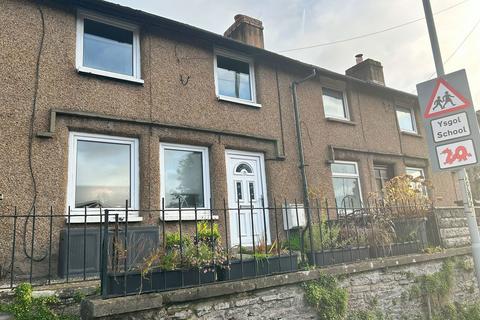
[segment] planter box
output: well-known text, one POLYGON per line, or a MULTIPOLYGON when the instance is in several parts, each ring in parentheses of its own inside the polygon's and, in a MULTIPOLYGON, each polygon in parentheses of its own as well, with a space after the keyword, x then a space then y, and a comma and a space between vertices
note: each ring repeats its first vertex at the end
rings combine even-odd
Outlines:
POLYGON ((215 273, 212 268, 199 270, 195 269, 166 271, 160 270, 154 270, 143 278, 139 272, 119 273, 115 274, 111 273, 108 274, 108 286, 107 284, 108 295, 117 295, 141 293, 162 291, 208 283, 211 283, 215 281, 215 273), (126 291, 125 288, 125 276, 126 278, 126 291))
POLYGON ((399 243, 394 243, 389 245, 381 246, 372 246, 370 249, 370 254, 372 258, 384 257, 393 256, 397 256, 418 253, 422 251, 422 244, 418 241, 409 241, 411 242, 399 243))
POLYGON ((265 259, 255 259, 249 258, 242 261, 238 260, 230 261, 230 268, 219 268, 218 273, 218 280, 223 281, 234 280, 258 276, 265 276, 277 273, 294 272, 298 270, 298 254, 291 253, 293 255, 277 256, 272 256, 265 259), (242 273, 242 268, 243 270, 243 276, 242 273))
MULTIPOLYGON (((315 264, 318 266, 323 266, 343 263, 347 263, 356 261, 361 260, 365 260, 370 257, 369 248, 367 247, 359 247, 355 248, 333 249, 330 250, 318 251, 315 252, 315 264)), ((306 252, 310 263, 313 264, 313 258, 311 252, 306 252)))

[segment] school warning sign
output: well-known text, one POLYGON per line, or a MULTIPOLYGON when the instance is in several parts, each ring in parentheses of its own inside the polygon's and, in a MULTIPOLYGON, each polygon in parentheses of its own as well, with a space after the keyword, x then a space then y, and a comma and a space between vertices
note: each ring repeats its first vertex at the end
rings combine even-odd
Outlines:
POLYGON ((478 163, 480 147, 480 132, 469 88, 465 70, 461 70, 435 79, 424 82, 417 85, 418 99, 422 113, 425 132, 427 138, 431 167, 433 171, 456 170, 478 163))

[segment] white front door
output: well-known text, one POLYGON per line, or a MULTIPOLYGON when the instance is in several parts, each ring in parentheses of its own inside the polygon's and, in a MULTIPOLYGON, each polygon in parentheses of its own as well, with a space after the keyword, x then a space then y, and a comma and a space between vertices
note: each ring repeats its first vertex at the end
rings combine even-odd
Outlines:
POLYGON ((270 236, 268 210, 268 204, 266 194, 266 190, 264 160, 263 154, 231 150, 226 150, 226 157, 227 176, 228 190, 228 198, 231 245, 252 246, 253 243, 258 244, 262 242, 270 243, 270 236))

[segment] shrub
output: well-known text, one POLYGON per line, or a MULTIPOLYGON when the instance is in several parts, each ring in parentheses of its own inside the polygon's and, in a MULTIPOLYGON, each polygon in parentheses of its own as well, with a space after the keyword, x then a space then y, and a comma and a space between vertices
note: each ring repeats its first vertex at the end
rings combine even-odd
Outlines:
POLYGON ((320 320, 340 320, 344 318, 347 308, 348 295, 346 290, 339 287, 336 279, 330 275, 322 274, 320 278, 318 279, 307 282, 303 284, 306 294, 306 299, 317 311, 320 320))
POLYGON ((32 286, 27 283, 23 283, 15 288, 14 298, 12 303, 6 304, 0 304, 0 312, 6 312, 12 314, 16 320, 61 320, 78 319, 78 317, 67 315, 59 315, 50 309, 51 306, 59 303, 58 298, 54 296, 50 297, 44 297, 36 298, 32 296, 32 286))

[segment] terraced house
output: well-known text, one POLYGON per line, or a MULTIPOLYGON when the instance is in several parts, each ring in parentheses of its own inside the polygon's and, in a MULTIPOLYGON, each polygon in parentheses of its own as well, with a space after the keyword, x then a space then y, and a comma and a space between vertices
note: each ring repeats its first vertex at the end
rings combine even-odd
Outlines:
POLYGON ((17 214, 18 221, 10 217, 3 222, 3 274, 10 274, 12 258, 20 263, 14 268, 37 270, 51 275, 60 272, 65 265, 79 263, 64 258, 70 254, 82 261, 85 273, 86 256, 101 246, 99 238, 92 235, 89 241, 65 241, 65 233, 96 235, 105 210, 123 209, 116 218, 136 228, 154 222, 169 227, 181 222, 188 226, 194 220, 213 219, 231 245, 251 246, 255 238, 271 243, 276 230, 288 229, 281 212, 271 208, 297 205, 301 212, 306 199, 325 199, 340 206, 362 207, 374 192, 381 193, 385 181, 399 174, 423 175, 434 183, 428 197, 438 206, 453 205, 459 198, 451 173, 433 174, 429 168, 427 150, 416 96, 386 86, 381 63, 358 55, 353 66, 341 74, 283 56, 264 48, 262 21, 239 14, 223 36, 158 16, 103 1, 91 0, 47 1, 5 0, 0 3, 0 104, 0 167, 0 210, 3 215, 17 214), (56 218, 32 225, 34 215, 49 214, 51 210, 56 218), (41 245, 36 237, 50 238, 50 248, 41 245), (220 210, 225 207, 238 209, 238 215, 220 210), (18 245, 12 251, 12 229, 18 245), (50 250, 50 263, 45 259, 44 250, 50 250))

